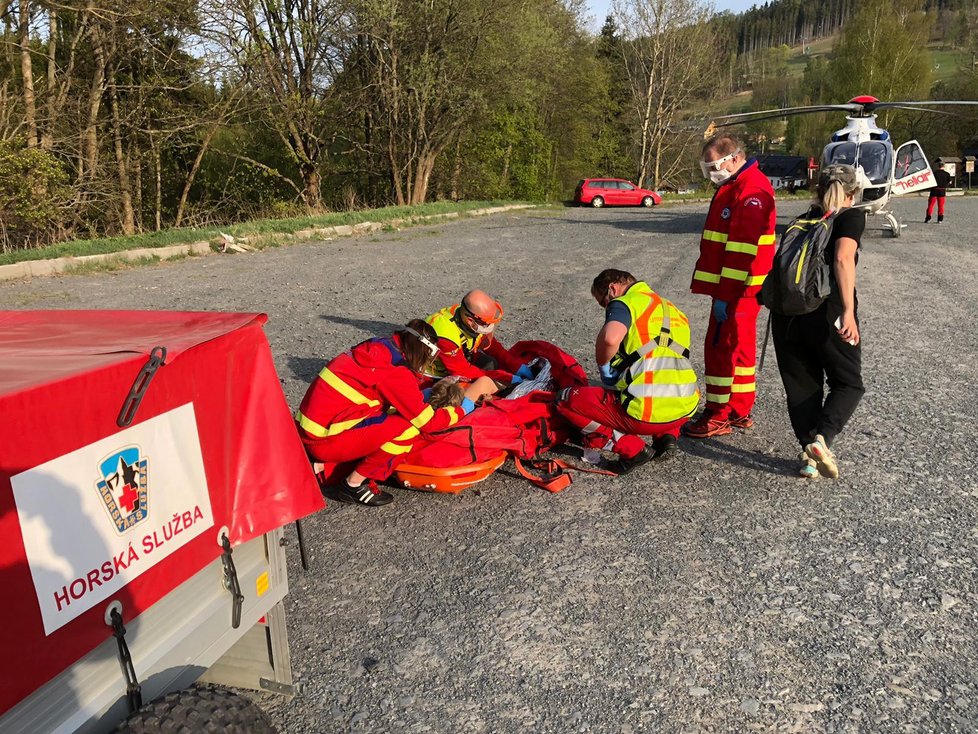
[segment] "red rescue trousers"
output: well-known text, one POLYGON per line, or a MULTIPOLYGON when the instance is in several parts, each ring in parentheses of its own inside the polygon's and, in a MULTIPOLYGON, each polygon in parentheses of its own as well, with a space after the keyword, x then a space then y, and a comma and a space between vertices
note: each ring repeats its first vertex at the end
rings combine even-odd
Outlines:
POLYGON ((379 481, 387 479, 410 451, 419 432, 407 420, 397 415, 387 415, 365 421, 360 425, 333 436, 305 441, 307 451, 315 460, 329 464, 340 464, 360 460, 354 469, 367 478, 379 481))
POLYGON ((935 205, 936 202, 939 217, 943 217, 945 210, 945 196, 929 196, 926 215, 928 218, 932 216, 935 205))
POLYGON ((603 449, 611 441, 611 449, 622 458, 632 458, 645 448, 645 443, 640 437, 670 435, 678 437, 682 425, 687 422, 688 416, 669 423, 647 423, 636 419, 627 413, 622 406, 617 391, 600 387, 567 388, 559 393, 557 407, 559 413, 583 434, 585 447, 603 449))
POLYGON ((747 297, 728 302, 727 320, 721 324, 717 322, 712 307, 704 347, 706 394, 706 410, 719 419, 725 420, 731 417, 743 417, 749 415, 755 402, 756 389, 755 378, 756 364, 756 324, 760 306, 755 298, 747 297))

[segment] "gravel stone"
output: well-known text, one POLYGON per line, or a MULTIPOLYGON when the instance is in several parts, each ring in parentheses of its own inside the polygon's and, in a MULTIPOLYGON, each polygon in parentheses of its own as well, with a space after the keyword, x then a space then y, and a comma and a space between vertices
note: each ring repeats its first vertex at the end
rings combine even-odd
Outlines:
MULTIPOLYGON (((302 573, 293 527, 287 528, 291 591, 286 600, 293 671, 309 692, 292 699, 252 693, 284 732, 471 732, 557 734, 579 730, 599 732, 971 732, 978 729, 978 481, 974 470, 978 447, 978 197, 950 197, 945 224, 922 224, 926 199, 898 200, 894 207, 908 226, 899 240, 881 235, 879 219, 870 219, 857 271, 866 395, 836 446, 841 479, 807 482, 793 476, 798 447, 791 435, 772 346, 760 371, 754 429, 700 442, 683 439, 673 462, 646 466, 622 479, 583 474, 564 492, 553 496, 518 478, 509 466, 458 497, 394 489, 395 503, 374 509, 335 504, 303 522, 311 569, 302 573)), ((640 209, 541 209, 240 254, 197 258, 126 271, 0 283, 0 308, 97 308, 262 311, 271 316, 266 328, 286 397, 294 407, 325 360, 362 340, 453 303, 469 288, 484 287, 505 305, 502 341, 545 337, 568 349, 593 374, 593 341, 603 317, 589 293, 590 280, 604 267, 622 267, 646 279, 687 313, 694 333, 693 364, 703 374, 702 347, 710 301, 688 291, 706 204, 640 209)), ((780 206, 779 226, 805 208, 801 202, 780 206)))

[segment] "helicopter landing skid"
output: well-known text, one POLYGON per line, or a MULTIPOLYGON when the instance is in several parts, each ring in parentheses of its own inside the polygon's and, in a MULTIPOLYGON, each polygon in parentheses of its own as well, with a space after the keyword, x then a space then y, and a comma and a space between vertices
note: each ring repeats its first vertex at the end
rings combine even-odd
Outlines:
POLYGON ((893 237, 898 238, 901 236, 903 227, 907 226, 901 224, 894 213, 889 211, 881 211, 877 213, 881 215, 885 218, 890 228, 891 233, 893 237))

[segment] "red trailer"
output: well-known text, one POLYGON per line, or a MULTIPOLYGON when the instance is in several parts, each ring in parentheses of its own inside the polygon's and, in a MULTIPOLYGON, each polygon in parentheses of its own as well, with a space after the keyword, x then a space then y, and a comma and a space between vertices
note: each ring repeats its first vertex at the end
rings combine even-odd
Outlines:
POLYGON ((292 684, 282 600, 288 590, 282 527, 322 508, 324 503, 298 437, 275 370, 262 314, 110 311, 0 312, 0 572, 4 602, 0 607, 0 646, 7 660, 0 685, 0 732, 109 731, 136 710, 164 712, 201 706, 205 716, 247 714, 253 707, 228 703, 226 694, 210 689, 173 694, 201 680, 289 693, 292 684))

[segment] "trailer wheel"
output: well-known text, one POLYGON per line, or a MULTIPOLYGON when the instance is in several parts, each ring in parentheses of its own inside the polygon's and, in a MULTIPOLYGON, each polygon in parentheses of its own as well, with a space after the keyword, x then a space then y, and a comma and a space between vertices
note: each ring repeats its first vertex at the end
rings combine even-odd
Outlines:
POLYGON ((198 686, 171 693, 144 706, 132 714, 114 730, 115 734, 197 734, 201 732, 236 734, 276 734, 276 729, 267 714, 251 701, 226 689, 215 686, 198 686))

